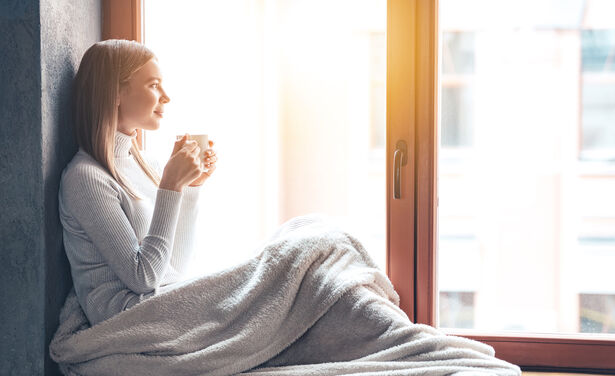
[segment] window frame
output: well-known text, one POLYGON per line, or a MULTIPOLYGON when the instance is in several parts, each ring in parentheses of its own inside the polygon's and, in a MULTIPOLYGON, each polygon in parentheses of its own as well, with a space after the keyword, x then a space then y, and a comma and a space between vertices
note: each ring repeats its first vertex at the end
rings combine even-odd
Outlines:
MULTIPOLYGON (((413 103, 409 104, 414 113, 401 121, 408 125, 412 147, 408 164, 415 165, 413 180, 415 186, 414 241, 410 263, 403 245, 390 241, 388 265, 405 265, 407 276, 402 278, 394 274, 389 274, 402 299, 413 301, 401 306, 414 322, 435 326, 437 322, 437 281, 436 277, 437 243, 437 145, 438 35, 438 0, 388 0, 388 16, 387 35, 390 49, 401 47, 415 49, 415 61, 404 62, 395 60, 399 56, 410 58, 412 53, 400 54, 388 53, 387 74, 389 80, 400 75, 397 69, 416 70, 406 75, 418 78, 409 83, 415 94, 413 103), (410 41, 404 45, 400 40, 410 41)), ((525 370, 579 371, 584 372, 615 372, 615 340, 586 335, 570 336, 554 334, 550 335, 525 333, 511 334, 480 332, 475 330, 447 329, 446 334, 463 336, 486 343, 494 347, 497 357, 519 365, 525 370)), ((395 140, 388 140, 387 169, 391 168, 395 140)), ((387 103, 387 119, 398 119, 397 109, 387 103)), ((389 223, 389 236, 394 240, 395 223, 389 223)), ((388 92, 387 102, 396 100, 394 92, 388 92)), ((387 193, 393 189, 390 174, 387 183, 387 193)), ((392 221, 401 220, 392 213, 392 221)))
MULTIPOLYGON (((436 326, 436 307, 437 163, 437 70, 438 0, 387 0, 387 127, 386 148, 387 152, 386 173, 387 183, 387 262, 386 271, 400 297, 400 306, 414 322, 436 326), (408 145, 408 163, 401 168, 401 199, 393 199, 393 155, 397 140, 405 140, 408 145)), ((497 333, 480 333, 476 331, 446 330, 448 334, 465 336, 494 346, 497 357, 519 365, 525 370, 581 371, 590 372, 615 372, 615 340, 577 337, 572 338, 561 335, 535 336, 525 333, 521 335, 504 335, 497 333)), ((143 0, 103 0, 103 39, 120 38, 143 42, 143 0)), ((139 146, 143 148, 143 135, 138 133, 139 146)))

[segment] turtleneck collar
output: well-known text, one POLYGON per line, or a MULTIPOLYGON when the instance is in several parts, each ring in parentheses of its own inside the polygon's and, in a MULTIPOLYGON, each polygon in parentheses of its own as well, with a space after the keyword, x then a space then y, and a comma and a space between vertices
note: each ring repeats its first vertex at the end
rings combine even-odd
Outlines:
POLYGON ((130 156, 130 152, 132 145, 132 139, 136 137, 137 133, 135 129, 132 135, 127 135, 119 131, 116 131, 115 136, 115 140, 114 157, 126 157, 130 156))

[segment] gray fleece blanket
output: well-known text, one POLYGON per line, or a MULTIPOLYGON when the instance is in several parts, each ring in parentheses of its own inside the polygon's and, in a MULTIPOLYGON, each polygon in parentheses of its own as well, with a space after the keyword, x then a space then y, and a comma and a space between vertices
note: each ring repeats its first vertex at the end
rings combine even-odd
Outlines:
POLYGON ((320 221, 305 216, 286 223, 258 255, 239 265, 189 282, 173 290, 156 295, 91 328, 72 290, 69 294, 60 315, 60 325, 50 345, 50 353, 65 375, 281 375, 437 375, 461 374, 521 375, 518 367, 494 357, 494 350, 485 344, 458 337, 448 336, 429 326, 413 324, 398 306, 399 298, 385 274, 380 271, 356 239, 320 221))

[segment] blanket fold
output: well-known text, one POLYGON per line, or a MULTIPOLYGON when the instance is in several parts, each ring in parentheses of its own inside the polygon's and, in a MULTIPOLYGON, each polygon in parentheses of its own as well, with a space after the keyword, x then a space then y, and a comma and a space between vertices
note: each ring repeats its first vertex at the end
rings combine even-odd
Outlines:
POLYGON ((258 255, 237 266, 193 280, 173 290, 152 297, 109 319, 90 327, 73 291, 69 293, 60 316, 60 325, 50 345, 50 353, 65 375, 218 375, 242 374, 251 375, 309 375, 371 374, 375 375, 450 374, 457 372, 477 372, 481 374, 520 375, 518 367, 495 358, 492 347, 459 337, 447 336, 429 326, 413 324, 399 307, 399 298, 385 274, 380 271, 356 239, 320 221, 299 218, 286 223, 258 255))

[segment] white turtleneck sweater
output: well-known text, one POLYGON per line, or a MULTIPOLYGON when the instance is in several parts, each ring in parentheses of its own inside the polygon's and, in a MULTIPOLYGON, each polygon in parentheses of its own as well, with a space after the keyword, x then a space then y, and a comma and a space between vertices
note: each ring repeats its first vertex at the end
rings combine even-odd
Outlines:
POLYGON ((115 165, 118 172, 126 179, 142 199, 134 199, 88 154, 80 149, 63 171, 59 191, 59 211, 62 224, 65 250, 70 263, 73 281, 77 297, 89 321, 93 325, 131 307, 146 298, 174 287, 174 283, 182 281, 190 260, 193 244, 199 187, 187 187, 181 192, 159 189, 146 175, 130 153, 132 137, 117 131, 115 138, 115 165))

